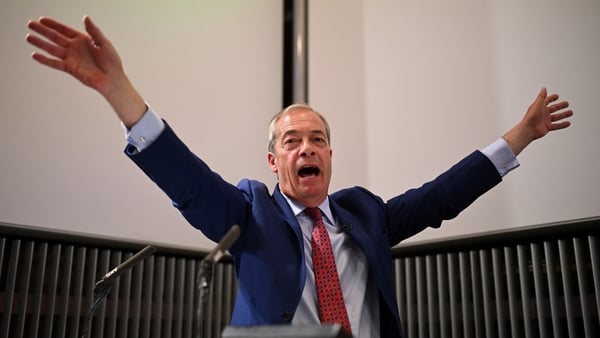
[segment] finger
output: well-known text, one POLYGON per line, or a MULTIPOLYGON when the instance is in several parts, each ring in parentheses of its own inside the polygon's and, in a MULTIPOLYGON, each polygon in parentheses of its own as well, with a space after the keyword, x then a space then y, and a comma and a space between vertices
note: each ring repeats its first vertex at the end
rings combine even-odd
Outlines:
POLYGON ((557 111, 568 107, 569 106, 569 102, 565 101, 564 101, 548 106, 548 109, 550 113, 553 113, 557 111))
POLYGON ((33 31, 53 42, 58 45, 64 47, 68 44, 68 38, 61 33, 45 25, 38 21, 29 21, 27 26, 33 31))
POLYGON ((555 101, 559 98, 559 95, 557 94, 552 94, 550 95, 549 95, 545 98, 544 103, 547 105, 555 101))
POLYGON ((65 71, 65 64, 61 60, 50 58, 42 54, 33 52, 32 57, 35 61, 47 66, 61 71, 65 71))
POLYGON ((550 129, 550 131, 552 131, 564 129, 570 126, 572 122, 568 121, 564 121, 562 122, 556 123, 552 123, 550 129))
POLYGON ((73 38, 81 34, 81 32, 73 28, 53 19, 46 17, 41 17, 39 20, 40 23, 58 32, 69 38, 73 38))
POLYGON ((32 45, 37 47, 58 58, 63 59, 65 55, 64 49, 57 45, 49 42, 46 40, 42 39, 37 36, 30 34, 26 35, 26 41, 32 45))
POLYGON ((554 122, 562 120, 569 117, 573 116, 573 111, 571 110, 568 110, 553 114, 551 116, 551 121, 554 122))
POLYGON ((103 46, 107 40, 105 36, 99 28, 92 21, 90 17, 86 15, 83 19, 84 25, 86 30, 91 37, 95 45, 99 47, 103 46))

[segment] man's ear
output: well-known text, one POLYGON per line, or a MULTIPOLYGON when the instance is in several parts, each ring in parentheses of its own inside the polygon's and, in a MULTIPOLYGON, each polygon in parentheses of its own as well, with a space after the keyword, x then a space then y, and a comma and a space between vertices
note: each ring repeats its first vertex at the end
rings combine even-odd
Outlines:
POLYGON ((267 156, 268 164, 272 172, 277 173, 278 171, 277 165, 276 162, 276 156, 272 152, 268 152, 267 156))

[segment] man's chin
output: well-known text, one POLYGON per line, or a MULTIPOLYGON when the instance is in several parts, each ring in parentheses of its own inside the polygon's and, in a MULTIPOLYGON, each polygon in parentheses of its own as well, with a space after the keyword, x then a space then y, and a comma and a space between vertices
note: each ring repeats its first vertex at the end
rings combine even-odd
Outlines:
POLYGON ((328 188, 328 182, 326 182, 323 175, 315 175, 317 176, 303 177, 299 177, 298 182, 298 187, 301 192, 306 195, 313 195, 317 196, 325 194, 326 196, 328 188))
POLYGON ((315 185, 313 186, 302 186, 301 190, 299 191, 301 196, 305 199, 322 199, 325 195, 326 197, 327 193, 325 189, 324 189, 322 185, 315 185))

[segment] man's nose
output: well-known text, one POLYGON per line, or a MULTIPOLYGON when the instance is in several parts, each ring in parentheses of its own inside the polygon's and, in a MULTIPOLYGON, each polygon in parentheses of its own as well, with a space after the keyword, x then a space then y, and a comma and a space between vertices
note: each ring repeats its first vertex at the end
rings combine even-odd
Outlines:
POLYGON ((308 140, 304 140, 301 145, 301 156, 311 156, 315 154, 315 151, 313 146, 308 140))

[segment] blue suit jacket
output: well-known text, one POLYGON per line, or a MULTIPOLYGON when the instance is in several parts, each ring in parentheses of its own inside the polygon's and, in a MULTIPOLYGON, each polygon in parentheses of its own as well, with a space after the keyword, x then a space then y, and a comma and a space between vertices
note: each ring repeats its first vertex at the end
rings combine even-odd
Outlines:
MULTIPOLYGON (((213 241, 219 241, 233 224, 241 226, 241 236, 230 250, 233 257, 238 279, 238 291, 232 318, 232 325, 258 325, 290 323, 301 297, 306 275, 301 229, 286 200, 277 186, 272 195, 263 183, 244 179, 236 186, 227 183, 184 145, 167 125, 158 139, 142 152, 133 155, 126 149, 128 155, 170 198, 186 219, 213 241)), ((500 175, 487 157, 477 150, 434 180, 385 202, 379 197, 360 187, 346 189, 330 194, 330 205, 334 216, 365 254, 369 265, 369 273, 374 277, 379 291, 382 337, 401 337, 402 333, 395 292, 391 247, 429 226, 438 228, 443 220, 452 218, 485 192, 501 181, 500 175)))

